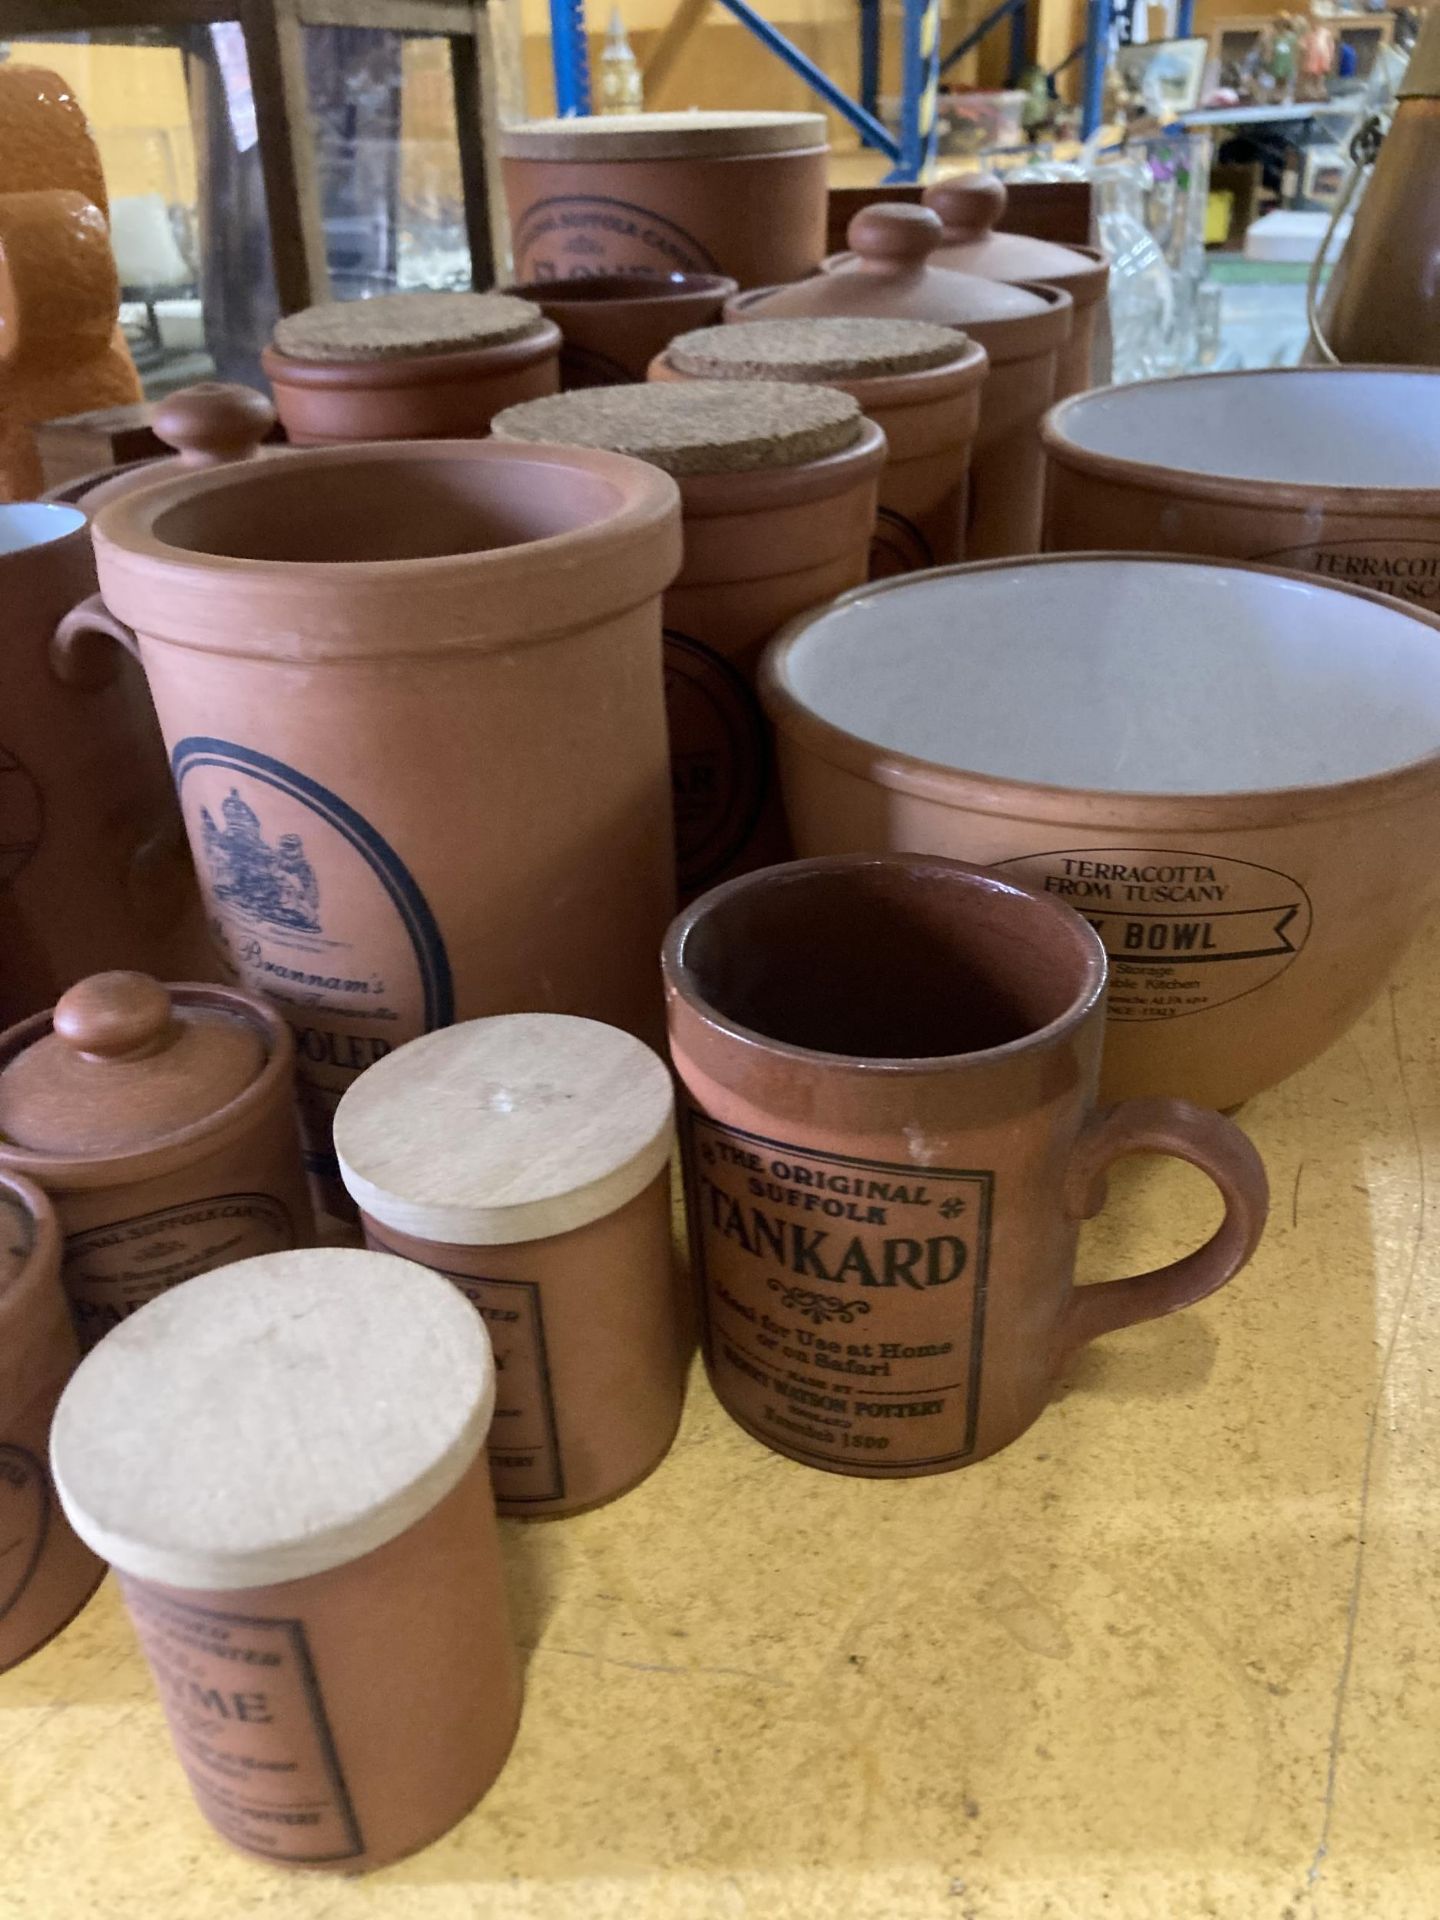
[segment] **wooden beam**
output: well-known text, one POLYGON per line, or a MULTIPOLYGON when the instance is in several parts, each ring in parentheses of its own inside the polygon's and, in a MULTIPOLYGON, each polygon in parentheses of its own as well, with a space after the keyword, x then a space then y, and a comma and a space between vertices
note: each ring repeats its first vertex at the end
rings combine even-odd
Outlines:
POLYGON ((260 161, 267 208, 277 296, 282 316, 329 298, 329 281, 315 159, 315 142, 305 75, 302 29, 294 0, 238 0, 256 114, 260 161))
POLYGON ((709 10, 710 0, 680 0, 674 12, 641 65, 642 82, 647 108, 655 106, 669 76, 690 38, 709 10))
POLYGON ((20 35, 53 35, 78 31, 183 27, 235 18, 237 0, 0 0, 0 39, 20 35))
POLYGON ((298 15, 304 26, 362 27, 423 35, 452 35, 470 32, 471 0, 298 0, 298 15))
POLYGON ((498 264, 491 200, 496 184, 492 176, 497 170, 492 111, 487 111, 493 56, 487 17, 483 8, 473 8, 470 33, 450 36, 449 48, 466 233, 471 262, 471 278, 474 289, 483 291, 496 283, 498 264))

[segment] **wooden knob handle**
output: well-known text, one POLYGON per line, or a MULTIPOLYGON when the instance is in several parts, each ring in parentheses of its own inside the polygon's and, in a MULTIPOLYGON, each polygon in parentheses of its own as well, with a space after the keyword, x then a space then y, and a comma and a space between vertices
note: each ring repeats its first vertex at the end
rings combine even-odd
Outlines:
POLYGON ((849 248, 865 263, 889 268, 918 267, 943 239, 944 229, 939 215, 920 204, 879 203, 862 209, 852 217, 847 230, 849 248))
POLYGON ((160 983, 143 973, 115 970, 92 975, 73 986, 58 1000, 53 1017, 53 1030, 65 1042, 88 1058, 108 1060, 146 1056, 164 1044, 171 1027, 172 1011, 169 991, 160 983))
POLYGON ((166 398, 154 416, 153 429, 159 438, 178 452, 181 466, 200 467, 246 459, 253 456, 275 425, 275 409, 264 395, 243 385, 204 381, 178 390, 166 398))
POLYGON ((952 241, 979 240, 994 229, 1003 215, 1008 199, 1007 189, 999 177, 991 173, 977 173, 940 182, 926 190, 922 197, 922 204, 936 213, 943 223, 946 239, 952 241))

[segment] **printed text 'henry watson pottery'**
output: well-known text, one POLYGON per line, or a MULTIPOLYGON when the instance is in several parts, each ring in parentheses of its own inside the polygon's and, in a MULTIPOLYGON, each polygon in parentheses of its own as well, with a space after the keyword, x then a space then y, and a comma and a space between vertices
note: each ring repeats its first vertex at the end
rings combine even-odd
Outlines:
POLYGON ((399 1858, 434 1840, 468 1812, 499 1774, 514 1738, 522 1690, 508 1617, 484 1444, 495 1401, 495 1364, 482 1320, 448 1282, 407 1262, 365 1251, 331 1247, 248 1259, 175 1288, 114 1331, 82 1362, 61 1399, 52 1434, 52 1467, 61 1500, 78 1533, 117 1570, 128 1611, 160 1693, 176 1750, 202 1814, 232 1846, 276 1865, 354 1873, 399 1858))
POLYGON ((4 643, 0 650, 0 1025, 35 1013, 86 972, 118 964, 167 969, 206 956, 200 904, 144 680, 137 666, 110 648, 78 658, 53 645, 57 624, 95 588, 94 565, 83 512, 67 504, 0 504, 0 592, 4 643))
MULTIPOLYGON (((93 527, 102 590, 113 613, 136 629, 222 957, 236 976, 279 1003, 295 1028, 314 1170, 333 1174, 328 1118, 353 1075, 415 1034, 481 1013, 527 1009, 581 1012, 659 1041, 661 1016, 655 954, 674 900, 659 602, 680 561, 676 484, 653 467, 603 452, 450 440, 275 453, 258 461, 155 483, 103 508, 93 527)), ((336 1180, 327 1197, 349 1207, 336 1180)))
POLYGON ((895 848, 952 855, 999 867, 1076 906, 1101 934, 1112 962, 1104 1094, 1174 1094, 1226 1108, 1293 1072, 1338 1036, 1370 1002, 1440 889, 1440 623, 1366 591, 1334 588, 1278 570, 1132 555, 1080 555, 948 570, 866 588, 792 625, 761 662, 761 694, 775 724, 788 814, 799 851, 812 854, 895 848))
POLYGON ((54 1498, 48 1463, 48 1438, 56 1403, 80 1356, 60 1277, 60 1235, 55 1216, 45 1196, 29 1182, 0 1170, 0 1673, 24 1659, 52 1638, 82 1607, 103 1577, 103 1563, 75 1536, 54 1498))
POLYGON ((564 118, 507 127, 500 134, 501 163, 512 228, 516 280, 533 281, 625 272, 724 274, 746 287, 792 280, 815 270, 824 254, 828 152, 822 115, 785 112, 688 112, 564 118))
POLYGON ((416 292, 329 303, 281 319, 261 361, 288 438, 295 445, 438 437, 480 437, 498 410, 557 390, 560 332, 532 303, 501 294, 416 292))
POLYGON ((865 208, 852 219, 848 235, 853 253, 829 264, 832 269, 794 286, 765 288, 735 296, 724 310, 727 322, 794 317, 850 316, 916 320, 959 329, 985 347, 990 365, 982 391, 979 427, 972 458, 966 553, 978 559, 1034 551, 1039 544, 1044 472, 1038 425, 1055 394, 1057 357, 1070 335, 1074 305, 1068 291, 1040 284, 1009 285, 928 265, 929 258, 944 237, 940 218, 928 208, 905 204, 882 204, 865 208))
POLYGON ((561 329, 560 384, 564 390, 644 381, 649 363, 675 336, 718 320, 726 300, 738 290, 736 281, 720 275, 674 273, 661 276, 633 271, 560 281, 540 280, 506 290, 533 303, 561 329))
POLYGON ((885 455, 884 437, 850 396, 830 389, 754 381, 632 386, 572 393, 509 410, 493 424, 497 439, 577 443, 631 453, 674 474, 680 489, 685 554, 679 574, 664 596, 665 662, 679 889, 685 897, 720 877, 782 859, 789 851, 768 729, 752 688, 762 645, 795 614, 826 602, 864 579, 875 524, 876 490, 885 455))
POLYGON ((1249 1258, 1264 1226, 1267 1181, 1255 1149, 1230 1121, 1175 1100, 1151 1099, 1096 1111, 1096 1083, 1104 1029, 1105 953, 1093 930, 1060 902, 956 862, 889 855, 803 861, 742 878, 705 894, 672 927, 664 953, 673 1060, 690 1097, 683 1134, 694 1262, 704 1311, 706 1359, 717 1396, 743 1427, 778 1451, 817 1467, 874 1477, 935 1473, 980 1459, 1012 1441, 1039 1416, 1067 1354, 1098 1334, 1190 1304, 1224 1284, 1249 1258), (1209 1244, 1155 1273, 1074 1289, 1078 1222, 1100 1210, 1107 1167, 1132 1151, 1174 1154, 1209 1173, 1225 1200, 1225 1219, 1209 1244))
POLYGON ((681 336, 653 361, 650 379, 764 379, 833 386, 851 395, 886 436, 886 458, 880 477, 876 529, 869 562, 872 579, 963 558, 969 468, 988 363, 983 347, 950 329, 914 321, 843 318, 755 320, 742 329, 720 326, 681 336))
POLYGON ((63 1276, 82 1341, 87 1346, 154 1295, 220 1264, 309 1242, 314 1232, 294 1113, 294 1046, 288 1026, 267 1002, 232 990, 192 985, 166 987, 140 973, 111 972, 92 976, 69 990, 54 1008, 0 1034, 0 1167, 29 1176, 52 1196, 64 1234, 63 1276))
POLYGON ((1053 411, 1042 428, 1049 466, 1044 545, 1054 551, 1128 547, 1249 559, 1320 575, 1325 581, 1385 591, 1435 613, 1440 607, 1440 371, 1396 368, 1257 369, 1137 383, 1074 398, 1053 411))

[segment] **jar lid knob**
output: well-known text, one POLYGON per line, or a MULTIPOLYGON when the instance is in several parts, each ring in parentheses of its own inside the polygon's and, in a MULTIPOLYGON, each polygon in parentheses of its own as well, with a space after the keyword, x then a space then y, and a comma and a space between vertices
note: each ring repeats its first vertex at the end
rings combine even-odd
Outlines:
POLYGON ((1008 193, 1003 181, 994 173, 975 173, 942 181, 927 189, 922 196, 922 204, 936 213, 942 221, 947 241, 971 241, 982 239, 995 228, 1005 211, 1008 193))
POLYGON ((152 422, 155 435, 178 452, 181 467, 198 468, 252 458, 275 425, 276 414, 271 402, 260 392, 237 383, 201 382, 176 390, 158 406, 152 422))
POLYGON ((72 986, 59 1000, 53 1013, 53 1031, 68 1045, 87 1058, 94 1060, 136 1059, 157 1051, 167 1042, 172 1030, 172 999, 166 987, 146 973, 116 970, 94 974, 72 986))
POLYGON ((847 243, 863 265, 894 269, 919 267, 945 236, 939 214, 924 206, 901 203, 878 203, 862 209, 852 217, 847 230, 847 243))

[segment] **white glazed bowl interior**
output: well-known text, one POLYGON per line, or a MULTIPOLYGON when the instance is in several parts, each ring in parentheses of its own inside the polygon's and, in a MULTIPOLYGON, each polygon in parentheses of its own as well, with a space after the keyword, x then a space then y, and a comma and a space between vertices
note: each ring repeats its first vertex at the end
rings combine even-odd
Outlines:
POLYGON ((1320 368, 1212 375, 1134 384, 1100 390, 1066 406, 1055 423, 1060 436, 1082 452, 1196 474, 1265 483, 1362 489, 1440 489, 1440 374, 1422 371, 1320 368))
POLYGON ((1440 750, 1440 632, 1399 605, 1337 591, 1302 578, 1202 562, 1062 558, 924 575, 861 591, 794 631, 779 661, 779 679, 800 704, 835 728, 882 749, 941 767, 1052 787, 1146 795, 1255 793, 1352 781, 1408 765, 1440 750))
POLYGON ((37 502, 0 505, 0 557, 56 542, 85 525, 85 515, 75 506, 37 502))

